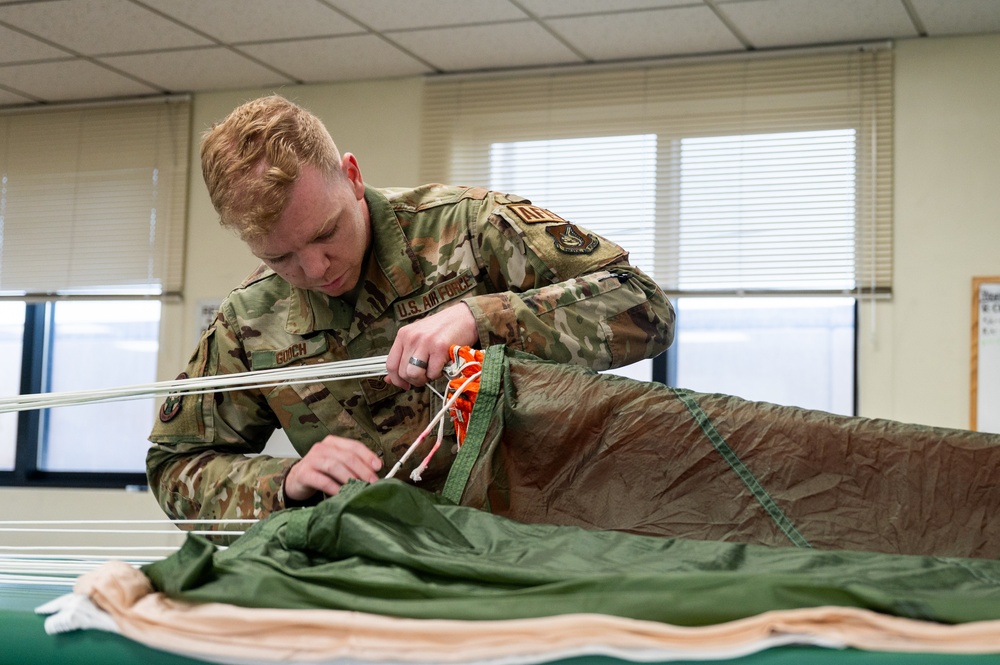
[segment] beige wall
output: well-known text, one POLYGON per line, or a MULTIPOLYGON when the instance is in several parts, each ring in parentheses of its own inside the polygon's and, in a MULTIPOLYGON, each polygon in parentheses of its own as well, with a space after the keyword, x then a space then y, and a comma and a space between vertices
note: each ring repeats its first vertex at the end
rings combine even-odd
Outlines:
POLYGON ((861 415, 961 428, 969 427, 970 369, 971 277, 1000 273, 1000 36, 982 37, 904 41, 897 44, 895 81, 894 296, 891 302, 878 305, 872 331, 871 307, 863 307, 859 351, 861 415))
MULTIPOLYGON (((0 487, 0 520, 139 520, 162 519, 164 515, 149 492, 113 490, 48 489, 43 490, 0 487)), ((0 545, 25 547, 76 546, 90 545, 163 547, 180 545, 183 539, 178 533, 128 535, 63 533, 59 534, 33 533, 0 533, 0 545)), ((70 525, 45 525, 49 529, 122 529, 117 525, 74 526, 70 525)), ((154 529, 156 526, 143 526, 143 529, 154 529)), ((67 554, 64 550, 57 554, 67 554)), ((164 552, 158 550, 154 555, 164 552)))
POLYGON ((417 182, 419 130, 422 81, 416 78, 361 83, 289 87, 277 91, 261 90, 200 94, 194 98, 192 125, 192 154, 184 301, 165 315, 160 362, 162 378, 173 378, 183 367, 196 341, 196 307, 200 300, 221 299, 257 265, 256 260, 233 234, 221 228, 202 181, 198 151, 201 134, 241 102, 276 91, 303 105, 322 118, 342 152, 351 152, 356 155, 366 182, 378 186, 401 186, 417 182))
MULTIPOLYGON (((895 296, 891 302, 862 306, 859 324, 859 381, 860 415, 954 427, 968 427, 969 395, 969 342, 971 278, 975 275, 1000 275, 1000 114, 1000 36, 913 40, 896 45, 895 234, 895 296)), ((403 79, 365 83, 296 87, 279 91, 313 110, 325 120, 342 150, 356 153, 366 180, 376 186, 417 185, 421 79, 403 79)), ((256 264, 240 242, 219 228, 201 182, 195 148, 192 167, 185 302, 170 307, 165 316, 161 357, 161 378, 172 378, 185 362, 194 344, 195 309, 200 299, 220 298, 256 264)), ((87 516, 116 512, 122 493, 12 490, 0 491, 0 519, 34 513, 36 504, 60 514, 87 516)), ((259 90, 195 95, 194 127, 196 135, 243 100, 268 92, 259 90)), ((159 514, 149 495, 124 495, 122 505, 129 511, 159 514)))

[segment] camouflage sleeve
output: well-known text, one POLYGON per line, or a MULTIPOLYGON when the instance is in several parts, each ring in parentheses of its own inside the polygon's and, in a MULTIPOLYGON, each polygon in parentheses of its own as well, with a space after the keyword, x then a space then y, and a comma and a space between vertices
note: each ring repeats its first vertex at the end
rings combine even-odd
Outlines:
POLYGON ((583 365, 599 370, 618 367, 659 354, 673 341, 675 311, 661 289, 644 273, 628 263, 627 252, 615 244, 528 202, 506 204, 505 199, 487 203, 476 222, 475 250, 495 293, 465 299, 476 318, 481 345, 505 344, 547 359, 583 365))
MULTIPOLYGON (((147 455, 147 474, 150 486, 160 506, 173 519, 259 518, 284 507, 283 481, 294 460, 259 455, 277 424, 261 392, 246 390, 167 398, 150 437, 152 445, 147 455)), ((183 376, 209 376, 247 371, 241 344, 222 315, 204 335, 183 376)))

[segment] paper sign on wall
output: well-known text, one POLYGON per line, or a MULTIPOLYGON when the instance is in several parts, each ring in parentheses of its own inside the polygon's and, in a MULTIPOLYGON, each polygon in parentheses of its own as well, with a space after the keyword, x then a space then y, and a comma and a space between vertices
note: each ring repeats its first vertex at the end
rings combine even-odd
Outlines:
POLYGON ((1000 433, 1000 277, 980 277, 973 280, 973 302, 972 359, 971 428, 979 431, 1000 433))
POLYGON ((219 298, 217 299, 202 299, 197 302, 194 320, 195 326, 194 337, 196 345, 202 334, 211 324, 214 320, 223 299, 219 298))

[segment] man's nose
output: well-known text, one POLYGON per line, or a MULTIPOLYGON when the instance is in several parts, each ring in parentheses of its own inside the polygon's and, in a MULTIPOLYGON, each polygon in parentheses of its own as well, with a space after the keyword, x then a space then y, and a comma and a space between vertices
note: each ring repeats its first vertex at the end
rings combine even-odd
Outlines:
POLYGON ((300 256, 300 265, 303 272, 306 277, 312 279, 320 279, 326 276, 330 263, 324 252, 310 249, 302 252, 300 256))

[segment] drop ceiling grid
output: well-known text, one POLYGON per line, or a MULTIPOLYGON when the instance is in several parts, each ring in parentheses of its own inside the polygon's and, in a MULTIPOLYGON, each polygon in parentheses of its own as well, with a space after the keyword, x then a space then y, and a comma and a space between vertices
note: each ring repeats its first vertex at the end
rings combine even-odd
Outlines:
POLYGON ((692 55, 918 37, 1000 32, 1000 0, 629 0, 281 0, 0 0, 0 106, 282 85, 575 64, 621 62, 692 55))

